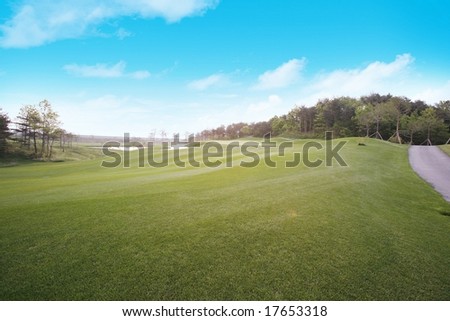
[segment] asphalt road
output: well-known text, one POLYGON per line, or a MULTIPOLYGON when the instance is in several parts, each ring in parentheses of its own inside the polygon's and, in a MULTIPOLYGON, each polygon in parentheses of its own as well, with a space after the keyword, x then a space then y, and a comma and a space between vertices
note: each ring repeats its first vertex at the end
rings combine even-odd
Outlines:
POLYGON ((409 149, 409 161, 414 171, 427 182, 434 187, 435 190, 442 194, 445 199, 450 203, 450 157, 437 147, 435 146, 411 146, 409 149))

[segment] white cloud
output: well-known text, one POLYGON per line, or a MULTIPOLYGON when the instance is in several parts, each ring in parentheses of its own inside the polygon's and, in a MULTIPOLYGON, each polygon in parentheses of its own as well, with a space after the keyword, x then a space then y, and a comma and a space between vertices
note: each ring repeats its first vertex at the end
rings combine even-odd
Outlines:
POLYGON ((121 40, 126 39, 124 38, 131 37, 133 34, 132 33, 122 28, 119 28, 116 33, 116 36, 121 40))
POLYGON ((62 68, 70 74, 81 77, 92 78, 118 78, 123 76, 126 64, 122 61, 112 66, 109 66, 105 64, 88 65, 84 65, 72 64, 66 65, 62 68))
POLYGON ((149 77, 150 73, 147 71, 137 71, 130 73, 125 73, 126 67, 126 62, 121 61, 116 64, 111 66, 106 64, 86 65, 70 64, 63 67, 64 70, 68 73, 75 76, 89 78, 116 78, 129 77, 135 79, 144 79, 149 77))
POLYGON ((123 7, 127 11, 141 15, 143 17, 147 17, 151 18, 156 17, 162 17, 169 22, 175 22, 180 20, 185 17, 202 14, 209 9, 215 8, 219 2, 219 0, 117 0, 123 7))
POLYGON ((143 70, 142 71, 138 71, 134 72, 129 75, 131 78, 140 80, 143 79, 149 78, 151 76, 150 72, 143 70))
POLYGON ((437 103, 441 101, 450 100, 450 81, 446 81, 448 82, 444 84, 439 86, 434 86, 431 88, 426 88, 419 92, 415 95, 411 97, 414 100, 421 100, 425 101, 429 103, 437 103))
POLYGON ((258 102, 259 103, 253 103, 249 105, 248 109, 247 109, 249 113, 256 113, 267 112, 272 112, 274 108, 279 107, 282 103, 283 100, 277 95, 270 95, 267 100, 258 102))
MULTIPOLYGON (((64 1, 60 0, 25 0, 17 9, 13 17, 0 26, 0 47, 11 48, 24 48, 37 46, 59 40, 77 38, 95 30, 95 27, 108 19, 126 16, 139 16, 143 18, 150 18, 161 17, 170 22, 175 22, 190 16, 203 14, 206 10, 214 8, 218 4, 218 0, 96 0, 64 1)), ((129 36, 127 31, 119 29, 117 33, 118 38, 129 36)))
POLYGON ((214 74, 207 77, 193 81, 188 84, 188 88, 200 91, 203 91, 211 87, 216 86, 223 84, 224 84, 228 81, 226 76, 223 74, 214 74))
POLYGON ((258 83, 253 88, 263 90, 269 89, 286 87, 296 82, 300 78, 300 73, 306 65, 306 58, 300 59, 292 59, 279 67, 273 70, 267 71, 258 77, 258 83))
POLYGON ((83 103, 83 107, 85 107, 91 109, 100 109, 109 110, 107 111, 118 109, 124 105, 124 103, 129 99, 125 98, 120 98, 114 95, 106 95, 104 96, 103 96, 87 100, 83 103))
POLYGON ((138 118, 143 116, 130 110, 134 107, 134 103, 129 97, 120 97, 113 95, 105 95, 103 96, 95 97, 85 100, 64 100, 56 102, 59 107, 58 109, 65 124, 66 129, 78 134, 91 134, 114 135, 120 136, 123 132, 129 132, 140 126, 138 118))
POLYGON ((378 86, 380 83, 397 75, 415 60, 410 54, 403 54, 396 57, 395 61, 388 63, 378 61, 371 63, 363 69, 343 70, 337 70, 325 75, 319 76, 318 81, 314 84, 314 88, 321 90, 327 90, 333 88, 339 88, 344 91, 353 91, 366 90, 371 87, 378 86))
POLYGON ((400 95, 409 95, 412 87, 411 81, 409 75, 409 68, 415 60, 410 54, 403 54, 397 55, 395 60, 389 63, 377 61, 370 63, 366 67, 346 70, 342 69, 320 74, 301 90, 303 98, 302 103, 313 103, 319 99, 328 97, 343 96, 351 96, 356 97, 374 92, 385 93, 390 93, 400 95))

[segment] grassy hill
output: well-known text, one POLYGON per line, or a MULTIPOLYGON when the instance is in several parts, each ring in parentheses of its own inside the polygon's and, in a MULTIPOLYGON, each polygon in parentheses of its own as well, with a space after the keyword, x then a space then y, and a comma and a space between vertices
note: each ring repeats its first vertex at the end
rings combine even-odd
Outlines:
MULTIPOLYGON (((349 166, 308 168, 304 166, 269 168, 263 164, 254 168, 235 166, 231 168, 179 168, 172 165, 164 168, 138 167, 136 151, 130 168, 102 168, 100 157, 71 162, 25 164, 21 166, 0 168, 0 300, 450 300, 450 205, 410 169, 406 147, 375 140, 366 140, 366 146, 358 146, 356 139, 350 139, 340 153, 349 166)), ((305 141, 296 141, 296 151, 300 151, 305 141)), ((316 151, 311 158, 323 157, 323 151, 316 151)), ((234 155, 235 161, 243 160, 242 156, 234 155)))
MULTIPOLYGON (((91 146, 87 144, 80 144, 74 143, 72 148, 67 148, 63 151, 61 148, 57 147, 53 148, 53 154, 50 162, 76 161, 94 159, 98 158, 103 155, 100 149, 96 148, 91 148, 91 146)), ((26 151, 15 146, 15 151, 5 156, 0 157, 0 167, 12 167, 25 164, 29 164, 38 162, 40 160, 33 160, 33 156, 31 151, 26 151)), ((101 146, 99 143, 97 146, 101 146)))

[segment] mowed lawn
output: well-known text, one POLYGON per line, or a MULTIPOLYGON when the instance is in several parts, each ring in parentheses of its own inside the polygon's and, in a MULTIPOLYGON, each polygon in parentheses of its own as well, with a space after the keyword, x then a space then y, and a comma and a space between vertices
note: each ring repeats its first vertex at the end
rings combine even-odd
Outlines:
POLYGON ((440 148, 450 156, 450 145, 448 144, 446 145, 441 145, 440 148))
MULTIPOLYGON (((243 168, 237 165, 245 158, 236 154, 233 168, 178 168, 173 165, 165 168, 138 168, 136 159, 130 168, 100 168, 101 159, 52 163, 34 163, 0 169, 0 300, 450 300, 450 205, 411 170, 407 157, 407 147, 374 140, 365 140, 366 146, 358 146, 356 139, 350 139, 340 153, 349 166, 285 168, 280 156, 278 168, 269 168, 263 164, 254 168, 243 168)), ((323 151, 315 151, 310 158, 323 157, 323 151)), ((300 151, 304 141, 296 141, 296 151, 300 151)), ((292 160, 289 150, 285 159, 292 160)))

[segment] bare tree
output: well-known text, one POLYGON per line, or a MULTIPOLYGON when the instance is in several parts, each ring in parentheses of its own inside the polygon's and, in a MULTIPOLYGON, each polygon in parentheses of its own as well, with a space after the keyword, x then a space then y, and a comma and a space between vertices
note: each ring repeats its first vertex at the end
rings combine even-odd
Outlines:
POLYGON ((160 132, 161 136, 161 140, 164 141, 165 141, 167 137, 167 133, 163 128, 160 132))

